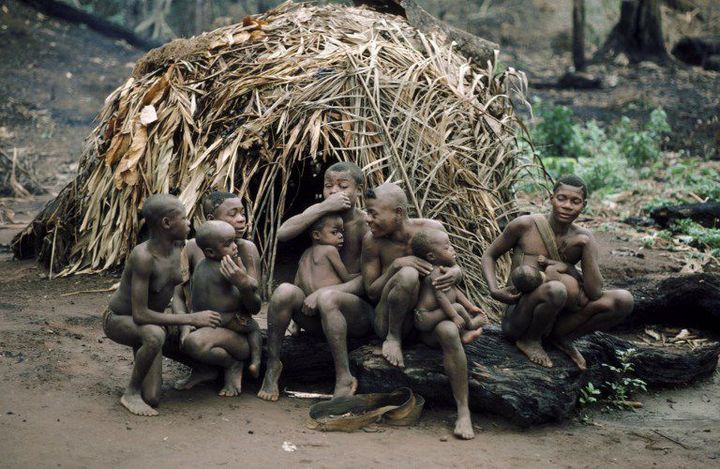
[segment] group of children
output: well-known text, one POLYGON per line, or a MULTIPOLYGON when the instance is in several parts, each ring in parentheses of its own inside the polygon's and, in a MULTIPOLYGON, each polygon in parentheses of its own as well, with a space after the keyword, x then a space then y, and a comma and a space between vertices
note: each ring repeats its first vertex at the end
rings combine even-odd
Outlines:
MULTIPOLYGON (((149 239, 134 248, 127 261, 119 287, 102 319, 106 335, 116 342, 133 347, 135 362, 130 382, 120 401, 130 412, 139 415, 154 415, 160 390, 162 354, 185 356, 197 363, 225 368, 225 385, 219 395, 231 396, 239 394, 245 360, 249 359, 248 371, 256 378, 259 374, 261 362, 261 336, 258 324, 252 317, 260 311, 260 300, 257 290, 261 279, 259 256, 256 246, 244 237, 247 227, 242 199, 230 193, 212 192, 203 202, 205 222, 197 228, 195 238, 185 242, 190 227, 184 207, 176 197, 165 194, 149 196, 145 201, 142 214, 149 230, 149 239), (231 330, 231 336, 212 337, 212 329, 231 330), (162 314, 170 306, 174 314, 162 314)), ((447 268, 455 266, 457 256, 447 233, 438 229, 426 229, 415 234, 411 241, 412 254, 431 263, 434 269, 422 281, 414 318, 415 327, 421 331, 432 331, 439 322, 449 319, 458 326, 463 343, 471 342, 480 335, 488 317, 455 286, 444 291, 435 288, 432 281, 447 268)), ((308 296, 319 289, 348 282, 359 274, 350 274, 340 258, 339 250, 343 244, 343 219, 337 215, 325 215, 308 229, 312 244, 301 256, 294 283, 308 296)), ((511 280, 517 290, 524 293, 532 291, 545 281, 558 280, 564 283, 569 291, 582 290, 571 266, 554 260, 538 259, 545 272, 524 265, 512 271, 511 280)))

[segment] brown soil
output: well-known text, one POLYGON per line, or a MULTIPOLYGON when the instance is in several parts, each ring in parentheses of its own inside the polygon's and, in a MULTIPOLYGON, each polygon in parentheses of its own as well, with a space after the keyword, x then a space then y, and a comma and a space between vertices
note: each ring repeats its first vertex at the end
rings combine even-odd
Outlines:
MULTIPOLYGON (((8 243, 48 199, 2 201, 15 211, 15 224, 0 225, 0 389, 0 451, 3 467, 185 466, 216 465, 259 467, 289 466, 340 467, 381 464, 402 467, 427 467, 444 465, 498 467, 614 466, 619 467, 697 467, 717 465, 720 428, 720 374, 686 389, 654 391, 637 397, 645 406, 637 411, 588 411, 592 424, 581 424, 578 420, 524 430, 488 415, 475 415, 477 439, 463 443, 451 437, 453 409, 428 409, 415 428, 378 427, 352 434, 318 433, 304 427, 310 401, 284 397, 277 403, 266 403, 256 398, 257 383, 248 382, 241 398, 220 399, 211 385, 184 392, 173 391, 169 385, 187 370, 166 359, 164 374, 166 383, 159 418, 138 418, 127 413, 117 402, 131 370, 131 352, 103 337, 99 316, 110 294, 77 292, 108 287, 119 279, 108 274, 48 280, 46 271, 32 262, 11 260, 8 243), (282 449, 284 441, 298 448, 292 453, 282 449)), ((84 139, 105 96, 127 78, 139 53, 89 31, 42 17, 13 0, 0 3, 0 42, 0 125, 13 135, 0 136, 2 148, 18 147, 48 188, 56 190, 70 178, 84 139)), ((676 253, 645 249, 619 225, 614 231, 598 231, 603 271, 610 283, 621 284, 627 279, 645 273, 677 270, 681 261, 676 253)), ((607 117, 613 91, 572 94, 574 108, 601 106, 607 117)), ((707 112, 695 101, 685 106, 690 120, 707 112)), ((716 79, 704 74, 700 82, 704 94, 716 79)), ((625 94, 634 87, 631 73, 622 89, 625 94)), ((317 391, 330 392, 331 383, 318 383, 317 391)), ((525 57, 527 64, 543 74, 542 66, 525 57)), ((594 220, 582 221, 596 228, 594 220)))

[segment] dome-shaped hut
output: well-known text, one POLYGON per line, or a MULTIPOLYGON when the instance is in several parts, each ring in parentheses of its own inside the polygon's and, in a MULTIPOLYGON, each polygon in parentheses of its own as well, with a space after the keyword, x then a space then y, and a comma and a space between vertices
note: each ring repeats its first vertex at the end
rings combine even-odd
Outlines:
POLYGON ((195 38, 177 40, 150 52, 138 62, 131 78, 108 97, 81 160, 78 175, 14 242, 18 257, 39 256, 56 273, 66 274, 105 270, 120 264, 136 243, 142 222, 138 213, 148 193, 175 192, 196 219, 203 194, 215 188, 239 193, 247 203, 251 234, 261 252, 266 272, 272 273, 277 253, 276 229, 289 212, 313 203, 312 178, 336 160, 352 160, 364 168, 370 185, 391 179, 406 188, 414 214, 443 220, 457 248, 471 296, 481 301, 480 253, 499 232, 497 217, 512 206, 511 186, 516 171, 514 137, 517 123, 509 96, 511 82, 524 87, 524 76, 512 70, 499 71, 494 63, 473 64, 447 44, 410 26, 404 18, 364 8, 302 5, 289 2, 269 12, 195 38))

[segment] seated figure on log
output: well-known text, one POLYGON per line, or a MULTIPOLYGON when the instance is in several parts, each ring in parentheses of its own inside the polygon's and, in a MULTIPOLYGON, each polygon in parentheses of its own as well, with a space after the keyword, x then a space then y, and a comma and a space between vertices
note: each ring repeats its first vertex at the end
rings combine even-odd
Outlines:
POLYGON ((246 336, 250 349, 250 360, 249 371, 255 378, 259 374, 262 340, 258 324, 250 315, 258 313, 260 300, 257 295, 257 281, 248 275, 238 256, 238 250, 235 240, 235 229, 225 221, 211 220, 201 225, 197 232, 195 240, 198 247, 203 250, 204 258, 195 268, 192 278, 192 310, 212 310, 221 314, 221 327, 216 330, 204 328, 190 333, 182 344, 182 350, 190 356, 202 363, 223 367, 225 382, 218 395, 230 397, 238 395, 241 391, 245 352, 243 340, 238 335, 246 336), (216 341, 202 340, 202 336, 208 334, 219 336, 218 331, 225 336, 216 341))
POLYGON ((154 408, 159 401, 162 378, 162 364, 163 346, 172 341, 177 352, 180 331, 175 326, 217 327, 222 319, 217 312, 205 311, 189 314, 164 314, 172 299, 174 303, 181 300, 181 285, 185 279, 182 267, 182 247, 177 243, 185 240, 189 232, 189 224, 182 203, 174 196, 163 194, 149 196, 144 203, 142 214, 149 229, 149 239, 133 248, 125 264, 119 288, 112 296, 108 307, 103 315, 103 328, 107 337, 116 342, 133 348, 135 358, 130 382, 119 402, 134 414, 148 416, 158 415, 154 408))
POLYGON ((442 320, 451 320, 457 326, 461 333, 461 339, 463 343, 469 343, 482 334, 482 326, 488 323, 487 316, 480 308, 472 304, 460 289, 455 285, 447 292, 440 291, 431 284, 441 274, 440 267, 452 267, 456 265, 456 253, 446 232, 435 229, 421 231, 414 235, 411 241, 411 248, 414 255, 431 263, 434 267, 431 273, 422 279, 418 302, 415 308, 415 328, 423 332, 431 332, 442 320))
MULTIPOLYGON (((371 320, 373 310, 369 303, 363 300, 362 279, 358 276, 345 283, 320 287, 319 279, 298 279, 312 287, 305 290, 297 285, 286 283, 279 285, 272 294, 268 308, 267 367, 262 385, 258 395, 263 400, 276 401, 279 396, 278 382, 282 371, 280 352, 285 332, 292 319, 309 334, 327 339, 334 360, 336 381, 334 396, 352 395, 357 387, 357 382, 350 372, 346 337, 365 337, 372 331, 371 320)), ((339 249, 340 258, 350 276, 360 271, 360 254, 363 237, 368 229, 363 212, 356 207, 359 191, 364 187, 364 175, 356 163, 340 162, 332 165, 325 171, 323 193, 324 201, 310 206, 303 212, 286 220, 278 230, 278 240, 285 242, 305 233, 319 220, 327 214, 339 215, 343 222, 343 243, 339 249)))
MULTIPOLYGON (((213 191, 204 198, 202 204, 203 215, 208 221, 217 220, 226 222, 232 226, 234 230, 239 262, 238 267, 245 270, 248 276, 253 279, 259 284, 261 280, 260 259, 258 250, 253 242, 244 238, 247 231, 247 222, 245 208, 242 199, 235 194, 229 192, 213 191)), ((187 345, 195 350, 210 350, 229 341, 237 343, 246 340, 228 332, 227 328, 207 329, 195 332, 193 327, 181 327, 181 345, 190 337, 190 343, 187 345)), ((189 389, 198 384, 217 379, 219 368, 208 363, 196 362, 189 376, 179 380, 175 384, 175 388, 181 390, 189 389)), ((197 244, 196 239, 189 239, 186 244, 188 268, 192 275, 198 265, 205 257, 203 250, 197 244)), ((173 302, 173 308, 179 312, 193 311, 190 282, 186 282, 181 294, 183 301, 173 302)), ((247 311, 258 311, 262 303, 257 295, 247 311)))
MULTIPOLYGON (((378 336, 384 339, 382 351, 388 362, 396 366, 404 366, 401 344, 403 336, 412 330, 413 319, 410 313, 418 303, 420 288, 420 277, 429 275, 434 268, 431 263, 412 254, 411 239, 418 233, 425 230, 445 230, 440 222, 427 219, 412 219, 408 217, 406 196, 400 187, 390 182, 367 191, 366 197, 369 231, 363 239, 362 258, 362 277, 368 297, 376 304, 374 327, 378 336)), ((429 332, 420 332, 421 338, 428 346, 442 348, 444 368, 450 382, 458 413, 454 433, 458 438, 469 439, 474 437, 468 404, 468 383, 467 360, 458 328, 452 320, 442 320, 429 332)), ((448 294, 462 274, 458 265, 449 267, 438 267, 439 275, 431 281, 433 287, 448 294)))
POLYGON ((633 299, 629 292, 622 290, 603 291, 603 279, 599 269, 597 244, 591 232, 574 223, 586 205, 587 190, 584 181, 576 176, 563 176, 556 181, 551 198, 552 211, 549 215, 538 214, 521 216, 510 222, 499 237, 489 246, 482 258, 483 271, 493 298, 509 305, 502 320, 503 331, 532 362, 551 368, 553 363, 541 344, 545 337, 567 355, 582 369, 586 368, 585 359, 573 344, 574 339, 595 331, 608 329, 622 322, 633 309, 633 299), (557 265, 550 270, 544 283, 527 293, 520 293, 512 286, 498 288, 495 272, 496 259, 513 249, 512 267, 529 266, 542 269, 551 265, 551 261, 567 264, 565 273, 558 271, 557 265), (575 265, 580 262, 582 274, 577 273, 578 287, 574 287, 566 277, 574 276, 575 265))

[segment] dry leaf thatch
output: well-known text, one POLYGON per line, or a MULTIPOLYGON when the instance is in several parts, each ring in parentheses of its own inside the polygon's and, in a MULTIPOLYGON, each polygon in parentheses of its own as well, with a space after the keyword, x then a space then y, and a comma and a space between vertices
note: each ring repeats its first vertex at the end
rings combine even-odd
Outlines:
POLYGON ((147 194, 175 190, 193 217, 199 217, 199 202, 207 191, 218 188, 239 193, 247 201, 251 234, 261 250, 265 271, 272 273, 277 243, 275 234, 291 198, 288 181, 294 172, 326 166, 337 160, 353 160, 365 169, 370 185, 391 179, 403 185, 410 197, 411 209, 415 214, 445 222, 466 273, 466 284, 471 296, 482 305, 491 306, 484 295, 479 255, 499 231, 496 219, 512 209, 511 187, 518 169, 514 157, 514 134, 518 128, 509 93, 525 91, 525 75, 510 69, 499 73, 491 63, 474 65, 447 46, 409 26, 403 19, 362 8, 299 5, 289 2, 264 14, 189 40, 179 40, 151 52, 136 66, 135 75, 108 97, 84 153, 78 175, 16 240, 15 251, 19 256, 37 254, 62 275, 104 270, 120 264, 136 243, 141 221, 137 214, 147 194))

